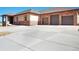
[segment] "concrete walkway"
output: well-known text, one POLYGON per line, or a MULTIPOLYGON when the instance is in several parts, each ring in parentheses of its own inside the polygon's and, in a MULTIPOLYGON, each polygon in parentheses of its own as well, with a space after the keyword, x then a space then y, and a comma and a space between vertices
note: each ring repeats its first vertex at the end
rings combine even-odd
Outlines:
POLYGON ((5 31, 9 32, 13 32, 13 33, 9 35, 3 36, 0 37, 0 50, 3 51, 79 51, 79 32, 76 30, 78 30, 78 26, 74 27, 76 26, 14 26, 10 27, 2 27, 0 28, 0 32, 4 31, 7 32, 5 31))

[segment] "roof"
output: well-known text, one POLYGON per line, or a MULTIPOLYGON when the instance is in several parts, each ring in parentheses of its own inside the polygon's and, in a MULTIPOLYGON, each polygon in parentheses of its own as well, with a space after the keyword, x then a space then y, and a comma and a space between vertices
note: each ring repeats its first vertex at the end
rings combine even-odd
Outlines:
POLYGON ((3 14, 2 16, 6 15, 7 16, 14 16, 15 14, 10 13, 8 14, 3 14))
POLYGON ((30 12, 38 14, 40 14, 40 12, 36 10, 30 9, 26 10, 25 10, 21 12, 20 12, 16 14, 20 14, 30 12))
POLYGON ((17 14, 25 13, 30 12, 32 12, 37 14, 41 14, 54 12, 59 12, 69 10, 79 9, 79 7, 49 7, 49 9, 45 10, 38 11, 31 9, 23 11, 17 14))
POLYGON ((46 10, 43 10, 39 11, 31 9, 25 10, 16 14, 3 14, 6 15, 12 15, 10 16, 15 15, 16 15, 24 13, 30 12, 38 14, 50 13, 53 12, 59 12, 69 10, 74 10, 78 9, 79 11, 79 7, 50 7, 46 10))
POLYGON ((41 14, 45 13, 58 12, 69 10, 72 10, 79 9, 79 7, 50 7, 49 9, 40 11, 41 14))

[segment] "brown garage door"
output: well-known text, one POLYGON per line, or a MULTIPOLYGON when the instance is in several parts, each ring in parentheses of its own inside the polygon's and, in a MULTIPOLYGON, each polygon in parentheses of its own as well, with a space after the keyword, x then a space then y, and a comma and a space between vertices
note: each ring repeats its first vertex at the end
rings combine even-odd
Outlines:
POLYGON ((74 19, 73 15, 69 16, 62 16, 62 25, 73 25, 74 23, 73 19, 74 21, 74 19))
POLYGON ((50 24, 53 25, 59 25, 59 15, 54 15, 50 16, 50 24))

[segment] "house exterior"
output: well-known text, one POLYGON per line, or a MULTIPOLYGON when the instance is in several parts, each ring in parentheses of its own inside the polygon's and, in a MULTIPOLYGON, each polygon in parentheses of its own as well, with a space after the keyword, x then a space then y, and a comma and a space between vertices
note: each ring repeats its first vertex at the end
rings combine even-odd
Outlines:
POLYGON ((13 15, 14 14, 8 14, 2 15, 3 22, 3 26, 11 24, 18 25, 24 25, 28 26, 33 25, 79 25, 79 8, 75 8, 61 7, 55 7, 57 8, 53 7, 55 8, 50 8, 46 10, 38 11, 32 10, 32 9, 21 12, 13 15))

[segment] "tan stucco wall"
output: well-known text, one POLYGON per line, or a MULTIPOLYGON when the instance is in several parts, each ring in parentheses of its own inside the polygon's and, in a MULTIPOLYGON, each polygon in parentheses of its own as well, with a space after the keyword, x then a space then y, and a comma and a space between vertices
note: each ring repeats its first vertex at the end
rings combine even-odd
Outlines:
POLYGON ((73 15, 74 17, 74 25, 78 24, 77 23, 76 20, 77 20, 76 16, 77 18, 76 13, 76 11, 66 11, 62 12, 50 13, 42 14, 40 19, 41 21, 40 22, 42 25, 42 18, 47 17, 48 17, 49 23, 50 25, 50 16, 53 15, 59 15, 60 18, 59 19, 60 21, 59 21, 61 25, 61 19, 62 16, 66 16, 73 15))
POLYGON ((38 17, 39 24, 42 24, 42 18, 47 17, 48 19, 48 25, 50 25, 50 16, 53 15, 59 15, 59 24, 61 24, 61 22, 62 16, 66 16, 73 15, 74 17, 74 24, 75 26, 78 22, 79 24, 79 20, 77 19, 79 19, 79 15, 76 14, 77 11, 63 11, 65 12, 60 12, 48 13, 43 14, 39 15, 38 14, 30 13, 22 14, 14 16, 14 22, 17 22, 17 18, 15 17, 18 17, 18 22, 25 21, 24 18, 26 16, 27 16, 27 20, 28 20, 30 25, 31 25, 30 20, 30 19, 34 19, 29 17, 31 16, 30 15, 34 16, 35 19, 35 16, 39 16, 38 17))
POLYGON ((14 23, 17 24, 25 25, 29 25, 29 14, 20 14, 22 15, 18 15, 14 16, 14 23), (28 20, 25 20, 25 16, 27 19, 28 20), (18 16, 18 20, 17 18, 18 16))
POLYGON ((14 20, 15 22, 17 18, 15 17, 18 17, 18 21, 24 21, 24 17, 26 16, 27 18, 27 14, 22 14, 24 15, 16 15, 14 18, 14 20))
POLYGON ((39 18, 37 14, 33 14, 33 13, 20 14, 20 15, 16 15, 16 16, 14 16, 14 23, 19 23, 20 22, 21 23, 22 22, 22 23, 24 22, 25 23, 26 22, 26 23, 29 22, 29 25, 35 25, 35 24, 38 24, 38 19, 39 18), (27 17, 27 22, 25 21, 25 18, 24 18, 25 16, 27 17), (18 21, 16 17, 18 17, 18 21), (36 23, 34 24, 34 22, 36 23), (36 20, 37 20, 37 21, 36 20), (35 21, 36 21, 36 22, 35 21))
POLYGON ((37 15, 30 14, 30 25, 38 25, 39 16, 37 15))
POLYGON ((79 11, 77 14, 77 24, 79 24, 79 11))

